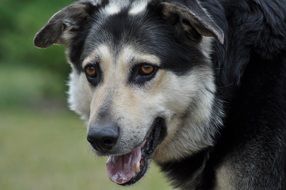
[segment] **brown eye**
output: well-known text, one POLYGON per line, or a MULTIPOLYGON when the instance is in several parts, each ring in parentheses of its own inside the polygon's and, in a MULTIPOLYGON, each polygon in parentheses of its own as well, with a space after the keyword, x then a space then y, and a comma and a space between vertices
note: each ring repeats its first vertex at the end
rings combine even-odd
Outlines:
POLYGON ((152 64, 146 63, 141 63, 137 64, 132 68, 130 73, 129 80, 130 82, 135 84, 142 85, 147 82, 151 80, 155 77, 157 72, 160 68, 160 66, 152 64))
POLYGON ((87 65, 84 70, 85 70, 85 74, 90 78, 94 78, 97 77, 98 72, 97 69, 96 65, 87 65))
POLYGON ((153 74, 156 70, 156 67, 148 64, 144 64, 140 66, 138 73, 139 75, 144 76, 153 74))

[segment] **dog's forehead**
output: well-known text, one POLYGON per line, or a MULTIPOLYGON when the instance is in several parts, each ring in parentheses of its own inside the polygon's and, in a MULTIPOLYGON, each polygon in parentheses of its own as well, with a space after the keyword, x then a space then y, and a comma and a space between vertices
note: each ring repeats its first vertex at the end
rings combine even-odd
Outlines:
POLYGON ((109 37, 120 36, 124 30, 126 33, 131 31, 129 30, 134 30, 140 26, 144 27, 151 22, 147 23, 147 20, 150 20, 150 17, 154 17, 154 15, 147 14, 147 10, 148 4, 152 0, 109 0, 107 4, 103 5, 96 13, 94 21, 93 29, 100 29, 104 34, 108 33, 109 37))
MULTIPOLYGON (((91 26, 86 39, 83 53, 83 57, 85 57, 92 53, 96 47, 100 44, 107 44, 111 47, 113 47, 113 51, 118 51, 124 46, 132 44, 137 49, 150 53, 154 53, 154 47, 158 46, 158 44, 153 44, 159 41, 163 37, 162 33, 165 34, 169 32, 162 32, 162 28, 163 23, 159 23, 156 19, 156 13, 147 10, 148 4, 151 0, 111 0, 104 6, 102 6, 100 10, 95 13, 91 26)), ((161 40, 161 42, 167 40, 161 40)))
MULTIPOLYGON (((112 57, 113 63, 117 63, 114 59, 118 58, 124 47, 132 47, 137 53, 131 57, 138 57, 137 54, 154 55, 160 60, 160 67, 166 69, 170 70, 176 73, 181 74, 187 73, 194 64, 198 64, 201 62, 198 58, 200 54, 199 49, 186 43, 182 43, 176 39, 176 27, 169 23, 162 14, 160 5, 147 0, 135 0, 137 1, 125 0, 121 1, 115 0, 111 0, 92 15, 91 21, 86 29, 78 34, 83 34, 82 45, 83 43, 82 49, 78 50, 76 45, 71 48, 72 52, 80 52, 80 55, 76 57, 79 61, 74 61, 78 69, 82 71, 83 61, 87 58, 94 55, 94 53, 99 46, 103 44, 109 47, 109 53, 112 57), (109 9, 109 14, 105 11, 109 9), (111 10, 113 11, 111 15, 111 10)), ((95 61, 100 61, 102 55, 97 54, 98 56, 95 61)), ((73 44, 74 44, 78 41, 75 40, 73 44)))

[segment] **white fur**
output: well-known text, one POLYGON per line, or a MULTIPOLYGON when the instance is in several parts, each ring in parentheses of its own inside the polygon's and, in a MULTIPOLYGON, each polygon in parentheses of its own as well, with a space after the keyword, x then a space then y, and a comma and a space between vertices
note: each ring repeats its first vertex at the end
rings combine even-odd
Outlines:
POLYGON ((110 0, 110 3, 101 11, 107 15, 113 15, 118 13, 128 6, 130 6, 130 8, 128 12, 128 14, 132 16, 144 13, 150 0, 137 0, 133 1, 127 0, 110 0))
POLYGON ((68 102, 70 106, 70 109, 76 112, 77 113, 86 121, 88 120, 90 113, 90 106, 92 94, 91 90, 86 81, 85 75, 79 74, 73 69, 72 73, 70 75, 69 89, 68 93, 69 97, 68 102))
POLYGON ((109 3, 109 4, 101 11, 107 15, 113 15, 119 13, 120 11, 128 6, 129 6, 130 2, 129 0, 110 0, 109 3))
POLYGON ((116 4, 109 4, 104 10, 105 13, 109 15, 113 15, 119 13, 121 11, 121 7, 116 4))
POLYGON ((135 1, 132 5, 130 10, 129 11, 129 15, 137 15, 142 13, 145 12, 146 9, 149 2, 149 0, 142 0, 138 1, 135 1))

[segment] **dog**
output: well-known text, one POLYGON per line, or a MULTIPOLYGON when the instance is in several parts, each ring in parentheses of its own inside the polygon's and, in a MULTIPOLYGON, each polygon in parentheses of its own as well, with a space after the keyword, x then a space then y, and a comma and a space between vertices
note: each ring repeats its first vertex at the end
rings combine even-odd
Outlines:
POLYGON ((37 47, 46 48, 54 44, 61 44, 66 47, 67 57, 72 69, 69 84, 69 100, 70 108, 81 116, 87 124, 87 139, 97 155, 108 157, 107 172, 110 179, 118 185, 131 185, 140 180, 146 172, 151 160, 155 161, 170 180, 174 188, 188 190, 286 190, 286 0, 107 0, 83 0, 77 1, 57 12, 35 36, 34 42, 37 47))

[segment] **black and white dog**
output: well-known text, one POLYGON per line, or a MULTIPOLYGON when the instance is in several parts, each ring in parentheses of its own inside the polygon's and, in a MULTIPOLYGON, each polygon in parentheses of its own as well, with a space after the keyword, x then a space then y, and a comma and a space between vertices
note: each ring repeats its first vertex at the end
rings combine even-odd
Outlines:
POLYGON ((151 159, 155 161, 172 181, 174 186, 186 190, 234 190, 286 190, 286 0, 83 0, 78 1, 56 13, 35 37, 35 45, 44 49, 53 44, 64 44, 67 49, 67 56, 72 68, 69 86, 69 101, 71 109, 78 113, 87 123, 88 140, 97 154, 103 156, 108 156, 107 171, 111 181, 121 185, 129 185, 138 181, 145 173, 151 159))

